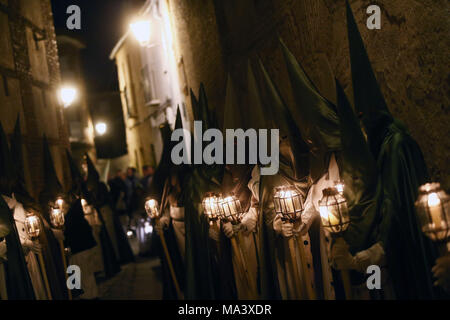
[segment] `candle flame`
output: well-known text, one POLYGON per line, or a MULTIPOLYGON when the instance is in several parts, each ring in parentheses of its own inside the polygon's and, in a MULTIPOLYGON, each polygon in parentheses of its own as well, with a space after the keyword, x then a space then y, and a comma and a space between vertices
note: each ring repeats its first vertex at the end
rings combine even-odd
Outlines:
POLYGON ((431 207, 437 206, 440 205, 440 200, 437 194, 438 193, 433 192, 428 195, 428 206, 431 207))

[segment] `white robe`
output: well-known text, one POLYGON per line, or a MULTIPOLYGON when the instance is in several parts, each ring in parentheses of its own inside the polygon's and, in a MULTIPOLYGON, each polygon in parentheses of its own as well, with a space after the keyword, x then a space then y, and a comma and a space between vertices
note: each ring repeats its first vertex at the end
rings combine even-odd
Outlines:
POLYGON ((184 262, 185 256, 185 226, 184 217, 185 211, 184 207, 178 207, 170 206, 170 215, 172 222, 173 227, 178 247, 183 260, 184 262))
POLYGON ((25 226, 26 212, 21 203, 16 201, 16 199, 3 196, 4 199, 8 205, 11 210, 14 210, 14 218, 18 232, 19 238, 23 247, 24 251, 25 261, 26 261, 30 276, 35 295, 37 300, 44 300, 48 299, 44 283, 42 276, 40 267, 35 254, 24 245, 25 241, 30 241, 26 232, 25 226))

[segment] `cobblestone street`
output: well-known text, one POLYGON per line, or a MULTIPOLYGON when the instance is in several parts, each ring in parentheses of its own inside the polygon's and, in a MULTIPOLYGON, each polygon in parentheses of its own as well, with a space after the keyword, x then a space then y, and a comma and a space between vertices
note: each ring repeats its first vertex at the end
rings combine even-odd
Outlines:
POLYGON ((137 257, 137 261, 123 266, 121 272, 114 277, 104 282, 99 284, 100 295, 100 299, 105 300, 139 300, 162 299, 162 286, 160 278, 160 263, 158 258, 150 258, 145 259, 137 257))

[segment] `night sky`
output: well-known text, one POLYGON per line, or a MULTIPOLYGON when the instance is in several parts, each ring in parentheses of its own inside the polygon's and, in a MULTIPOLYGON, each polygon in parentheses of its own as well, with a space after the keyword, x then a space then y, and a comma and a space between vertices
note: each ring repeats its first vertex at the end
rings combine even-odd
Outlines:
POLYGON ((144 0, 52 0, 52 4, 56 30, 57 34, 60 32, 77 35, 83 39, 86 45, 86 49, 82 51, 82 56, 84 68, 84 73, 88 92, 96 92, 117 89, 117 77, 114 61, 109 60, 109 55, 116 43, 127 30, 129 21, 133 14, 137 12, 145 2, 144 0), (66 20, 70 15, 66 13, 67 7, 73 4, 79 6, 81 10, 81 30, 68 30, 66 26, 66 20))

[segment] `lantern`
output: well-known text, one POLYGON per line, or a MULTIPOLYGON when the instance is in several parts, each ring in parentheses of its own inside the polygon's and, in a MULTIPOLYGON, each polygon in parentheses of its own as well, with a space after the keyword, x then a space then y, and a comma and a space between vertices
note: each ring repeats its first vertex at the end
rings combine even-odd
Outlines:
POLYGON ((343 195, 344 189, 345 184, 344 183, 342 180, 339 180, 334 182, 335 183, 335 187, 339 194, 343 195))
POLYGON ((64 225, 65 220, 64 217, 64 213, 62 209, 58 208, 51 208, 50 218, 51 222, 52 225, 56 228, 62 228, 64 225))
POLYGON ((214 221, 215 221, 220 217, 221 213, 220 207, 220 203, 222 200, 219 194, 209 193, 208 192, 202 202, 203 211, 210 221, 210 225, 214 221))
POLYGON ((450 197, 446 192, 442 190, 439 183, 427 183, 419 188, 419 196, 416 202, 416 207, 422 231, 433 241, 446 241, 450 236, 450 197))
POLYGON ((319 203, 319 208, 323 226, 329 231, 333 234, 340 234, 344 232, 347 228, 350 221, 348 208, 346 199, 340 194, 336 188, 327 188, 322 191, 323 192, 323 196, 319 203))
POLYGON ((301 214, 304 209, 304 205, 302 197, 299 193, 294 186, 283 186, 275 188, 275 193, 273 198, 274 202, 275 212, 281 216, 283 221, 288 221, 292 223, 297 220, 301 218, 301 214))
POLYGON ((224 198, 220 201, 219 200, 220 215, 223 220, 227 222, 231 222, 232 224, 236 224, 240 223, 242 215, 244 214, 240 201, 233 195, 231 195, 224 198))
POLYGON ((145 205, 145 209, 147 213, 147 214, 151 219, 155 219, 160 217, 160 213, 158 207, 158 202, 154 199, 149 198, 149 199, 146 200, 145 205))
POLYGON ((25 228, 28 235, 31 240, 34 240, 38 238, 41 230, 41 224, 39 219, 38 216, 33 213, 27 213, 25 221, 25 228))

